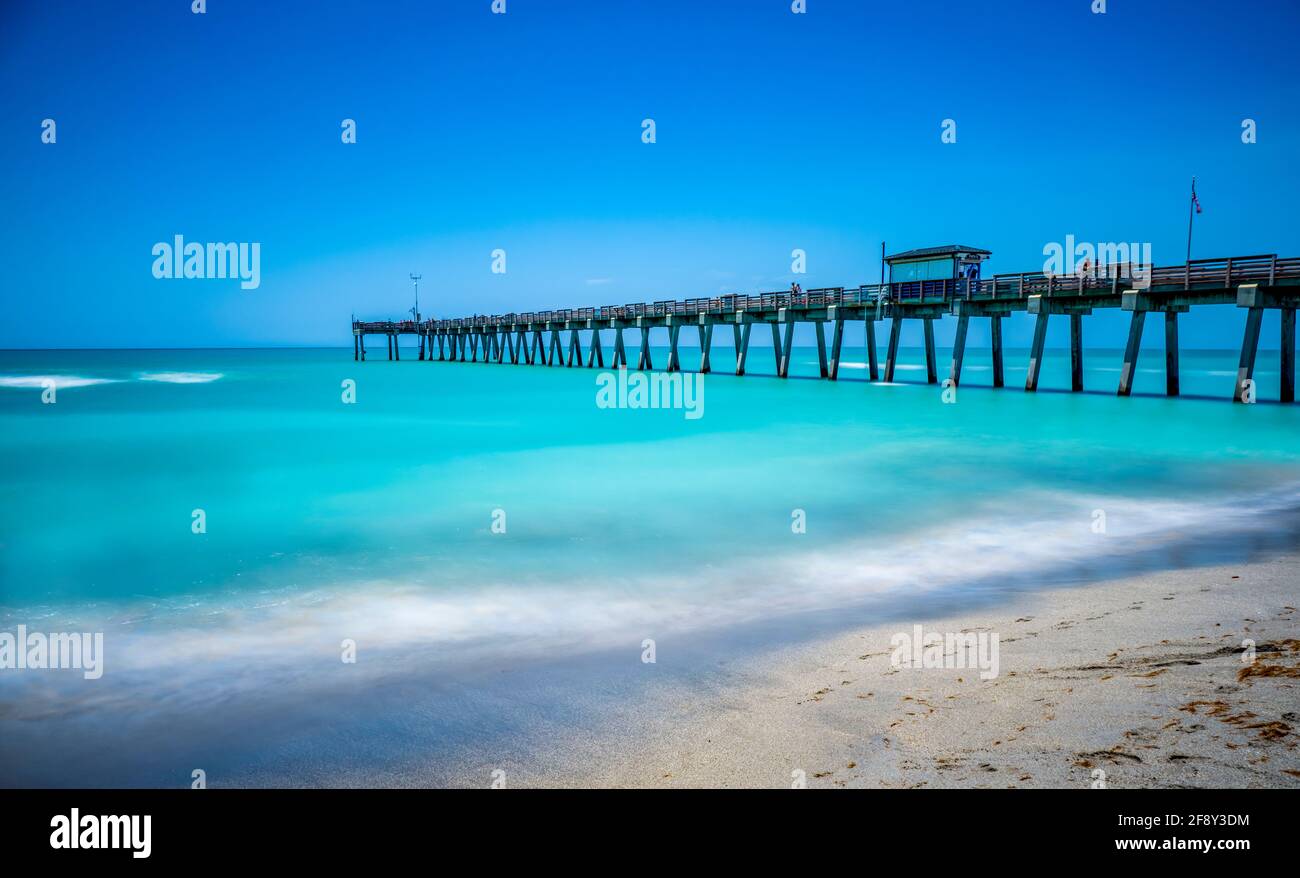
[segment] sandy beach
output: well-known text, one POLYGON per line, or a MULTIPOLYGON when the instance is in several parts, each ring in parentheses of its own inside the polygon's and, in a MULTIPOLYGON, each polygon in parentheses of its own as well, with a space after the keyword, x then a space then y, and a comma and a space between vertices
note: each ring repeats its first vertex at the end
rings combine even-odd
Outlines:
POLYGON ((1102 782, 1108 788, 1201 787, 1300 787, 1300 558, 1282 557, 1264 562, 1169 572, 1016 596, 994 611, 948 618, 915 619, 929 631, 998 633, 1000 650, 999 675, 982 681, 977 670, 902 668, 891 665, 890 637, 913 627, 894 623, 720 667, 707 691, 672 687, 629 709, 602 740, 562 745, 561 770, 527 777, 526 786, 781 787, 805 780, 807 787, 1089 787, 1102 782), (1243 660, 1244 641, 1254 641, 1254 662, 1243 660))

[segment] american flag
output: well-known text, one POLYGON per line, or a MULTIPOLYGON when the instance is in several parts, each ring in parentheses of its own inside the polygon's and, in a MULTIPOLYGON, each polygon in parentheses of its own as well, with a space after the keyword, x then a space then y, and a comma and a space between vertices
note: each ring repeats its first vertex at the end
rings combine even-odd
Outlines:
POLYGON ((1198 214, 1202 213, 1202 208, 1199 202, 1193 181, 1191 196, 1192 204, 1194 205, 1196 213, 1198 214))

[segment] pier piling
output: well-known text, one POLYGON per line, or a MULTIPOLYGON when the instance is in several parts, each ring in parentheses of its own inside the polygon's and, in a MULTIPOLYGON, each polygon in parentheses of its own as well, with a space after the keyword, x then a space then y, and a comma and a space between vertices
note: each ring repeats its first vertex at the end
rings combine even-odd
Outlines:
POLYGON ((892 320, 886 360, 884 379, 886 383, 893 383, 903 317, 895 316, 892 320))
POLYGON ((952 363, 949 377, 954 386, 959 386, 964 356, 964 352, 968 330, 969 316, 964 313, 958 316, 954 339, 952 363))
POLYGON ((866 331, 866 344, 869 372, 869 380, 873 382, 879 380, 877 345, 875 329, 875 320, 869 316, 865 321, 866 331))
POLYGON ((736 365, 735 375, 742 377, 745 373, 745 367, 752 324, 747 323, 734 326, 735 333, 736 365))
POLYGON ((1281 319, 1280 336, 1280 401, 1286 403, 1295 402, 1296 360, 1296 308, 1282 308, 1280 315, 1281 319))
POLYGON ((680 323, 676 321, 672 321, 668 327, 669 339, 669 350, 668 361, 666 371, 671 372, 680 371, 680 361, 678 345, 680 330, 680 323))
POLYGON ((1178 325, 1178 312, 1174 310, 1165 311, 1165 352, 1166 392, 1168 396, 1178 396, 1180 392, 1180 379, 1178 325))
POLYGON ((1130 396, 1132 388, 1133 380, 1135 376, 1145 320, 1146 312, 1141 310, 1135 310, 1132 314, 1126 347, 1122 364, 1119 384, 1117 394, 1121 396, 1130 396))
POLYGON ((616 326, 614 330, 615 338, 615 348, 613 366, 616 368, 627 368, 627 360, 622 328, 616 326))
POLYGON ((638 370, 648 370, 653 369, 652 359, 649 342, 649 334, 650 330, 649 326, 641 325, 641 343, 638 361, 638 370))
POLYGON ((1253 378, 1263 314, 1263 307, 1252 307, 1248 309, 1234 395, 1234 402, 1244 402, 1246 397, 1246 383, 1253 378))
POLYGON ((993 386, 997 388, 1004 387, 1003 346, 1002 337, 1001 316, 994 314, 990 319, 991 350, 992 364, 993 386))
POLYGON ((698 327, 700 348, 701 350, 700 373, 708 373, 711 371, 711 351, 713 323, 700 323, 698 327))
POLYGON ((829 369, 826 376, 831 380, 837 380, 842 347, 844 324, 844 319, 836 319, 833 326, 829 369))
POLYGON ((1037 389, 1045 343, 1049 312, 1045 308, 1037 314, 1030 355, 1025 390, 1034 393, 1037 389))
POLYGON ((1079 392, 1084 389, 1083 374, 1082 313, 1070 313, 1070 345, 1071 367, 1071 391, 1079 392))
POLYGON ((927 383, 932 384, 937 383, 937 367, 934 332, 933 327, 933 318, 923 318, 923 330, 927 377, 927 383))

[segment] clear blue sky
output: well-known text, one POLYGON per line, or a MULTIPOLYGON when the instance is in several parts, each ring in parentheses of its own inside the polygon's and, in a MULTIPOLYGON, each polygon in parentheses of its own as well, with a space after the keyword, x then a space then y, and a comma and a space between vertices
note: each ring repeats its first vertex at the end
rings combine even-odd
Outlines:
MULTIPOLYGON (((1189 178, 1195 173, 1205 213, 1198 218, 1193 256, 1300 251, 1295 205, 1300 202, 1300 68, 1294 58, 1300 7, 1284 0, 1109 0, 1106 15, 1092 14, 1089 0, 1005 0, 1001 2, 808 0, 808 14, 793 15, 786 0, 508 0, 507 15, 491 15, 490 0, 397 2, 209 0, 206 15, 191 14, 189 0, 6 0, 0 7, 0 120, 4 285, 0 348, 348 344, 348 316, 395 317, 410 305, 409 271, 421 271, 424 311, 446 316, 787 288, 792 248, 808 252, 805 288, 876 281, 880 241, 895 250, 957 241, 993 250, 992 271, 1036 269, 1047 241, 1151 241, 1157 264, 1183 261, 1189 178), (153 279, 151 247, 179 233, 191 241, 260 241, 262 287, 243 292, 235 281, 153 279), (508 274, 491 274, 490 251, 506 249, 508 274), (1258 121, 1258 144, 1241 143, 1242 119, 1258 121), (357 144, 340 143, 342 119, 357 120, 357 144), (942 119, 957 121, 957 144, 940 143, 942 119), (42 119, 57 121, 57 144, 41 144, 42 119), (641 119, 656 120, 657 144, 641 143, 641 119)), ((1224 341, 1213 312, 1184 322, 1189 347, 1224 341)), ((1119 342, 1123 317, 1097 318, 1090 342, 1119 342)))

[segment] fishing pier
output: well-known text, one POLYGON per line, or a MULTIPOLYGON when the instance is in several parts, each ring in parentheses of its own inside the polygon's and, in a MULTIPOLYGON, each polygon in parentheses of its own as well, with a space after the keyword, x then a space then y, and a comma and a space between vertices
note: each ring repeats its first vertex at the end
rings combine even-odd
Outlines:
POLYGON ((881 380, 875 326, 880 320, 890 324, 883 371, 885 382, 894 378, 904 320, 922 320, 927 381, 939 383, 933 321, 951 316, 957 321, 948 379, 959 385, 970 319, 989 319, 994 387, 1005 386, 1001 318, 1023 311, 1035 318, 1025 391, 1037 390, 1049 318, 1069 318, 1072 390, 1083 390, 1083 318, 1098 309, 1119 309, 1132 314, 1116 392, 1130 395, 1147 313, 1164 315, 1166 393, 1179 394, 1178 316, 1196 306, 1228 304, 1247 310, 1233 400, 1248 402, 1265 309, 1280 311, 1281 402, 1295 402, 1295 314, 1300 301, 1300 259, 1261 255, 1190 261, 1169 267, 1118 265, 1088 266, 1074 274, 1058 276, 1037 272, 979 277, 979 267, 989 251, 954 244, 887 256, 889 281, 878 284, 557 310, 428 320, 353 322, 354 359, 365 361, 367 336, 385 336, 389 360, 400 359, 398 339, 414 335, 420 360, 605 368, 604 332, 612 334, 611 367, 631 368, 625 331, 634 330, 635 369, 652 370, 651 329, 664 329, 667 336, 667 372, 683 369, 678 340, 684 327, 699 334, 699 372, 711 372, 714 328, 731 327, 736 375, 745 375, 751 332, 757 324, 770 327, 777 377, 787 377, 795 323, 814 325, 821 378, 837 379, 846 322, 865 321, 869 380, 881 380))

